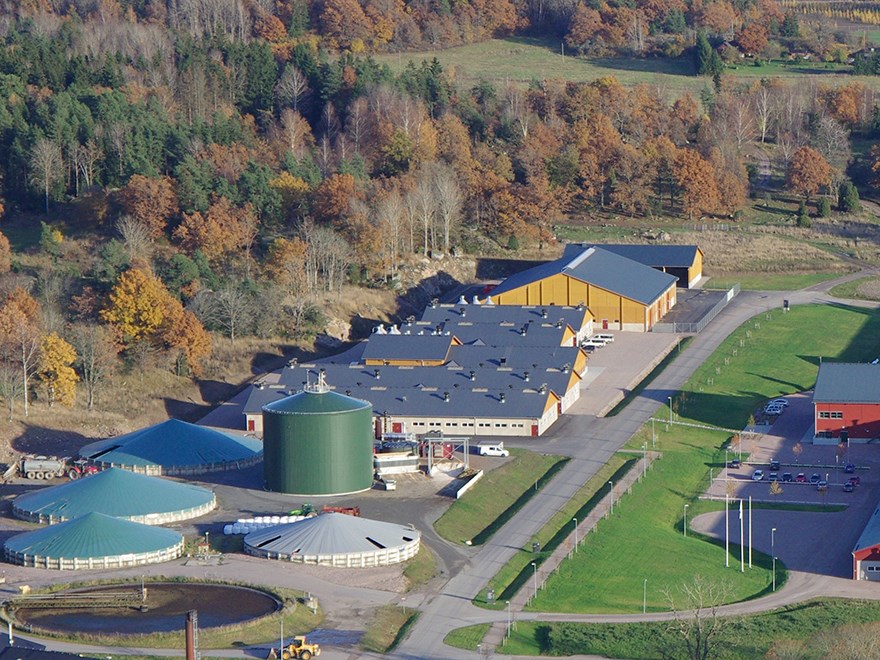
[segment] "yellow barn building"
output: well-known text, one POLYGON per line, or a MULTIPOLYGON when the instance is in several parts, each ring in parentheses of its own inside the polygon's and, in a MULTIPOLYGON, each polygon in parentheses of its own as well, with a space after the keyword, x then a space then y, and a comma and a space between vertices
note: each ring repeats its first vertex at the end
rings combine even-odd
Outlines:
POLYGON ((675 304, 678 278, 596 246, 584 247, 573 254, 571 249, 560 259, 533 267, 508 278, 491 291, 491 302, 498 305, 587 305, 595 320, 595 327, 628 331, 649 331, 675 304))

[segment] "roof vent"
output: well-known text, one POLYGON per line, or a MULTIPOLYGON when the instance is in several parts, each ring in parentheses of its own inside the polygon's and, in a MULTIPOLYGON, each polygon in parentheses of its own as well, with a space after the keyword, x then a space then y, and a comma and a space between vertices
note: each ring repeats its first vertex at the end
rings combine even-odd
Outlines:
POLYGON ((505 392, 504 394, 503 392, 499 394, 499 400, 501 403, 505 403, 506 397, 505 392))
POLYGON ((538 391, 542 394, 546 393, 547 389, 547 384, 545 383, 543 383, 540 387, 538 391))
POLYGON ((437 298, 435 298, 431 300, 431 307, 432 309, 437 308, 439 302, 437 298))
POLYGON ((443 398, 444 402, 449 402, 450 400, 450 393, 447 391, 446 390, 443 394, 443 398))
POLYGON ((559 319, 556 323, 556 327, 560 329, 563 325, 563 319, 559 319))
POLYGON ((472 298, 472 304, 477 305, 481 304, 480 303, 477 295, 474 295, 472 298))
POLYGON ((584 307, 584 303, 583 302, 579 302, 576 308, 578 312, 579 311, 583 311, 584 307))
POLYGON ((458 302, 458 304, 463 305, 467 305, 467 301, 464 295, 462 294, 459 299, 458 302))
POLYGON ((542 308, 541 311, 541 317, 545 319, 547 318, 547 310, 544 308, 542 308))
POLYGON ((383 324, 379 324, 378 326, 374 327, 373 332, 375 334, 379 335, 383 335, 387 334, 387 332, 383 324))
POLYGON ((298 357, 294 357, 288 362, 288 366, 292 368, 298 365, 298 357))
POLYGON ((265 383, 263 382, 259 382, 256 384, 257 388, 257 389, 261 390, 265 389, 265 383))
POLYGON ((567 363, 563 365, 562 370, 563 373, 567 373, 570 371, 571 365, 570 363, 567 363))
POLYGON ((530 373, 529 371, 525 371, 523 374, 523 377, 525 382, 529 382, 530 378, 530 373))
POLYGON ((485 304, 488 305, 494 305, 494 303, 491 296, 487 296, 487 298, 485 304))
POLYGON ((379 369, 374 369, 374 377, 378 380, 380 379, 381 373, 379 369))
POLYGON ((465 318, 466 316, 466 308, 462 307, 461 309, 460 307, 460 316, 461 318, 465 318))
POLYGON ((390 327, 389 334, 394 335, 401 335, 401 333, 397 326, 398 325, 391 325, 390 327))
POLYGON ((526 324, 521 327, 520 332, 519 330, 520 335, 525 336, 527 333, 528 329, 528 325, 526 324))
POLYGON ((470 370, 469 373, 469 378, 471 381, 475 381, 476 372, 474 370, 470 370))
POLYGON ((507 358, 505 357, 501 357, 499 361, 502 366, 507 364, 507 358))
POLYGON ((351 396, 352 392, 350 389, 345 390, 345 392, 346 396, 351 396))

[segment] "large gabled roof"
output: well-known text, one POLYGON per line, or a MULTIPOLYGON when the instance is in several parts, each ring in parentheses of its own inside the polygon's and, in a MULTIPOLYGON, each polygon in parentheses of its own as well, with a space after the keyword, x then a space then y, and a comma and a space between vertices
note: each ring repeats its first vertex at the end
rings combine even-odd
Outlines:
POLYGON ((262 443, 256 439, 228 434, 209 428, 173 419, 124 435, 88 444, 80 450, 80 455, 97 463, 136 467, 159 466, 166 468, 192 468, 251 460, 262 452, 262 443))
POLYGON ((375 333, 371 335, 362 356, 363 360, 391 360, 436 361, 445 361, 455 341, 454 337, 450 335, 432 335, 428 330, 421 335, 414 333, 409 335, 395 334, 381 334, 375 333))
POLYGON ((824 362, 820 364, 813 399, 815 403, 880 403, 880 365, 861 363, 842 363, 824 362))
MULTIPOLYGON (((422 321, 404 324, 400 327, 404 337, 415 335, 420 332, 428 333, 433 332, 448 333, 456 337, 462 345, 474 344, 491 346, 546 347, 560 346, 567 333, 577 334, 566 324, 528 322, 522 323, 505 322, 487 323, 474 323, 468 320, 458 318, 436 324, 422 321)), ((454 356, 456 347, 454 345, 448 356, 454 356)))
POLYGON ((333 555, 351 553, 375 552, 379 549, 400 547, 419 538, 421 532, 407 526, 336 513, 328 513, 290 524, 271 527, 248 534, 244 540, 245 545, 262 551, 288 555, 333 555))
POLYGON ((563 274, 645 305, 651 304, 661 297, 668 289, 676 284, 677 278, 598 247, 583 248, 576 256, 564 257, 523 271, 508 278, 491 291, 493 296, 513 290, 558 274, 563 274))
POLYGON ((6 551, 32 556, 71 559, 85 559, 157 552, 171 548, 179 544, 182 538, 180 533, 168 529, 140 524, 99 513, 89 513, 78 518, 14 536, 5 542, 6 551))
POLYGON ((89 477, 23 494, 14 500, 13 509, 20 518, 24 514, 59 521, 74 519, 90 512, 97 512, 121 518, 148 520, 156 514, 170 514, 194 510, 203 510, 216 504, 214 493, 207 489, 192 485, 139 474, 117 468, 111 468, 89 477))
POLYGON ((683 268, 690 268, 695 262, 699 248, 695 245, 651 244, 568 244, 564 250, 563 257, 573 258, 589 247, 597 247, 623 257, 654 268, 664 267, 683 268))
POLYGON ((449 328, 465 320, 471 324, 499 324, 505 322, 521 326, 526 323, 541 324, 554 324, 560 322, 569 326, 578 331, 590 321, 593 316, 585 306, 578 307, 561 305, 531 306, 469 304, 461 302, 457 304, 436 304, 428 306, 422 314, 421 321, 433 324, 444 324, 449 328))

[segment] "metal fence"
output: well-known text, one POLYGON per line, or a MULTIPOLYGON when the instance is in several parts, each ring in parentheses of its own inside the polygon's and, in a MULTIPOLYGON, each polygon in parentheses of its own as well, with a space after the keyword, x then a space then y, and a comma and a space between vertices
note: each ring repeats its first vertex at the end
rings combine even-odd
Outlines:
POLYGON ((659 333, 698 333, 702 331, 710 321, 714 319, 740 291, 740 284, 737 283, 727 291, 725 296, 698 322, 694 323, 658 323, 653 326, 652 332, 659 333))

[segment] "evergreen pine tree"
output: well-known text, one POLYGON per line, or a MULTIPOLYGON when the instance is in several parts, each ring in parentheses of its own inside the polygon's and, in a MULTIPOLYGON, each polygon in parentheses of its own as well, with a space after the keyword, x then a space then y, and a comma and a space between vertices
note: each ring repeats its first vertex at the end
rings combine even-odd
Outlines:
POLYGON ((711 68, 711 63, 713 52, 714 52, 706 36, 703 32, 698 32, 696 40, 695 53, 695 64, 697 75, 708 75, 712 73, 711 68))
POLYGON ((838 201, 838 207, 841 211, 851 213, 860 211, 860 203, 858 190, 851 181, 845 181, 840 187, 838 201))

